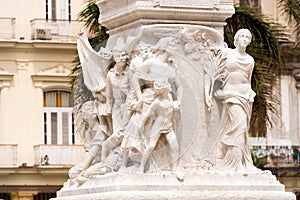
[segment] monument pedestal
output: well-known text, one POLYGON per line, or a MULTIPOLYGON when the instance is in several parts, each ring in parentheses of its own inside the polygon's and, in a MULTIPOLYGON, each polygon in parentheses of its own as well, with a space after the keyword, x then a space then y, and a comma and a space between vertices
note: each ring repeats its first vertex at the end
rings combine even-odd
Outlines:
MULTIPOLYGON (((229 78, 228 74, 232 72, 237 78, 237 84, 247 90, 246 94, 239 89, 222 94, 230 97, 230 103, 235 95, 234 103, 243 107, 237 111, 243 114, 243 123, 248 115, 240 110, 247 110, 250 104, 248 95, 252 95, 248 81, 251 76, 253 60, 249 57, 242 56, 243 62, 233 58, 218 60, 218 55, 224 47, 223 28, 226 18, 230 17, 234 12, 233 0, 98 0, 97 4, 101 12, 99 23, 109 29, 110 36, 102 52, 112 52, 112 57, 116 63, 107 76, 103 73, 110 64, 106 66, 107 59, 104 55, 100 56, 89 46, 88 39, 81 36, 79 52, 82 52, 81 61, 84 75, 90 88, 99 87, 99 77, 103 75, 103 82, 110 83, 111 90, 115 91, 116 97, 110 96, 111 100, 117 100, 115 116, 112 122, 124 126, 124 119, 119 118, 120 113, 127 108, 127 104, 137 106, 135 100, 130 92, 139 88, 146 98, 141 97, 143 104, 150 107, 140 115, 149 118, 148 111, 156 117, 158 124, 152 123, 151 131, 147 129, 141 138, 141 130, 136 128, 145 125, 144 119, 137 115, 132 115, 125 130, 126 134, 130 134, 133 139, 131 146, 125 148, 137 150, 144 154, 149 154, 147 150, 138 148, 133 143, 142 139, 145 146, 149 147, 150 138, 156 134, 170 134, 152 147, 153 164, 149 168, 160 172, 154 173, 127 173, 109 173, 101 175, 86 175, 81 167, 74 168, 69 179, 61 190, 57 192, 57 200, 126 200, 130 199, 157 200, 163 199, 182 200, 227 200, 231 199, 272 200, 295 200, 295 195, 285 191, 285 187, 268 171, 260 171, 241 173, 225 171, 207 170, 206 166, 201 167, 203 157, 212 151, 221 136, 220 127, 221 123, 220 116, 223 104, 220 99, 212 98, 216 87, 222 82, 222 87, 229 78), (171 163, 178 160, 184 167, 177 172, 159 170, 172 167, 171 163), (156 82, 159 86, 157 92, 157 99, 143 91, 147 89, 152 90, 156 82), (229 68, 217 68, 227 59, 231 61, 229 68), (77 183, 84 177, 87 181, 82 184, 77 183), (245 63, 247 68, 243 65, 240 70, 240 63, 245 63), (175 111, 180 104, 180 112, 175 111), (125 96, 130 98, 123 102, 125 96), (216 82, 216 77, 222 79, 216 82), (159 82, 163 79, 167 83, 159 82), (170 90, 169 95, 164 92, 170 90), (172 157, 179 152, 177 157, 172 157), (165 159, 166 154, 169 158, 165 159)), ((101 167, 115 168, 124 157, 120 151, 112 152, 115 162, 95 163, 101 167)), ((230 123, 237 127, 237 140, 246 133, 244 124, 237 120, 230 123)), ((249 157, 241 158, 239 154, 230 157, 243 165, 246 160, 245 171, 251 165, 249 157)), ((99 141, 96 131, 95 138, 87 142, 88 146, 105 144, 99 141)), ((90 117, 98 114, 88 113, 92 108, 85 111, 90 117)), ((95 126, 91 122, 89 129, 95 131, 95 126)), ((234 81, 229 84, 229 88, 234 88, 234 81)), ((250 151, 242 151, 250 157, 250 151)), ((236 146, 247 145, 240 142, 236 146)), ((91 150, 90 156, 96 153, 91 150)), ((232 149, 233 155, 237 149, 232 149)), ((114 134, 119 131, 113 130, 114 134)))
POLYGON ((131 174, 111 173, 95 177, 87 180, 84 184, 65 187, 58 191, 56 200, 104 200, 115 199, 119 200, 138 199, 148 200, 159 199, 202 200, 212 200, 247 199, 256 200, 260 199, 267 200, 295 200, 295 194, 285 191, 285 187, 268 171, 264 171, 259 174, 251 174, 223 173, 204 171, 196 174, 186 174, 184 178, 180 178, 175 174, 169 172, 156 174, 139 174, 135 173, 131 174))

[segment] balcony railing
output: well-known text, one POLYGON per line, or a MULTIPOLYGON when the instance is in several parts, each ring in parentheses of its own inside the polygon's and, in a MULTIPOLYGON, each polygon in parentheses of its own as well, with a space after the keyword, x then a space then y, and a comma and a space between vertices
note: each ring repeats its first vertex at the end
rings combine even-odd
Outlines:
POLYGON ((47 144, 74 144, 74 130, 72 112, 73 108, 67 107, 45 107, 43 108, 44 116, 44 143, 47 144))
POLYGON ((299 167, 300 165, 299 151, 298 151, 300 146, 282 145, 271 145, 273 146, 265 145, 256 145, 251 147, 253 159, 255 164, 258 165, 266 167, 299 167))
POLYGON ((17 151, 17 145, 15 144, 0 144, 0 166, 3 167, 10 167, 14 166, 16 167, 18 166, 17 151))
POLYGON ((15 39, 15 18, 0 18, 0 39, 15 39))
POLYGON ((66 165, 72 165, 77 164, 82 161, 84 160, 84 149, 83 145, 37 145, 35 146, 34 147, 34 164, 38 166, 45 165, 45 166, 50 165, 50 166, 57 165, 61 166, 66 165))
POLYGON ((69 41, 76 41, 77 37, 77 34, 81 31, 79 30, 83 27, 83 23, 74 20, 68 21, 70 20, 54 20, 38 19, 34 19, 30 21, 31 25, 31 36, 32 40, 48 40, 69 41))

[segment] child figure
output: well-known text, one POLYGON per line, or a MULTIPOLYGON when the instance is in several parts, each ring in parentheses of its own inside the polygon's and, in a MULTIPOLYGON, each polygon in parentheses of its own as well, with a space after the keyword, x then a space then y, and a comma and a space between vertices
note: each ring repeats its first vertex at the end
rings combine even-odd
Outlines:
POLYGON ((159 141, 161 136, 165 136, 167 142, 169 146, 170 154, 171 159, 170 162, 174 162, 178 159, 179 153, 179 146, 177 140, 176 135, 173 129, 172 119, 173 113, 175 110, 175 105, 170 94, 171 86, 165 78, 164 80, 156 80, 154 83, 154 88, 157 96, 153 102, 143 118, 141 123, 139 127, 140 133, 143 133, 144 127, 147 121, 152 114, 156 116, 152 125, 149 136, 148 144, 147 144, 143 153, 139 169, 139 172, 143 173, 145 170, 145 166, 150 156, 153 152, 159 141))

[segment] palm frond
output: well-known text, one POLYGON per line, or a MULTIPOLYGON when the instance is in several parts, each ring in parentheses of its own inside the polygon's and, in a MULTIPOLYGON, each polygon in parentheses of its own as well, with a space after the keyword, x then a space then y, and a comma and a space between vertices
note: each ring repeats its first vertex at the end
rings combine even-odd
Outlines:
POLYGON ((83 10, 78 14, 78 20, 80 21, 84 21, 85 23, 85 28, 88 28, 90 33, 92 34, 96 34, 100 32, 99 22, 98 21, 100 14, 100 12, 98 6, 94 3, 97 1, 93 0, 85 0, 85 3, 87 3, 83 10))
POLYGON ((291 22, 295 21, 299 23, 300 23, 300 13, 299 0, 279 0, 278 4, 281 9, 283 15, 285 16, 289 23, 293 23, 291 22))
POLYGON ((300 43, 299 38, 300 40, 300 4, 299 0, 279 0, 278 5, 281 10, 281 14, 286 18, 288 23, 291 25, 295 25, 296 44, 294 45, 297 47, 299 47, 300 43))

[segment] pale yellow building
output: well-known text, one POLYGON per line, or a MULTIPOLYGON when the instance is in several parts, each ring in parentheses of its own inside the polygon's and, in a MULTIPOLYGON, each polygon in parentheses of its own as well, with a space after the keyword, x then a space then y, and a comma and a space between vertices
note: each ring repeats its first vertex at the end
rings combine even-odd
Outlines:
MULTIPOLYGON (((25 200, 50 199, 67 179, 67 174, 69 167, 83 159, 83 148, 79 141, 74 133, 74 127, 72 117, 72 92, 69 82, 72 62, 76 55, 76 37, 82 25, 76 21, 78 12, 83 8, 83 0, 0 0, 0 199, 25 200)), ((281 78, 279 86, 282 94, 282 114, 280 123, 276 130, 270 130, 274 136, 276 141, 289 141, 293 144, 299 144, 299 129, 300 125, 299 108, 300 97, 294 71, 288 71, 281 78)), ((263 13, 271 16, 276 22, 284 22, 276 5, 276 0, 269 0, 265 1, 250 1, 260 7, 263 13)), ((291 191, 300 191, 300 185, 296 184, 287 189, 291 191)))
POLYGON ((76 22, 78 12, 83 8, 83 1, 59 0, 32 0, 28 1, 14 0, 0 0, 0 186, 0 199, 48 199, 66 182, 68 169, 74 164, 80 162, 83 149, 81 145, 76 145, 72 121, 72 106, 73 102, 71 88, 69 82, 73 59, 76 57, 76 36, 83 24, 76 22), (45 165, 47 161, 49 165, 45 165))

